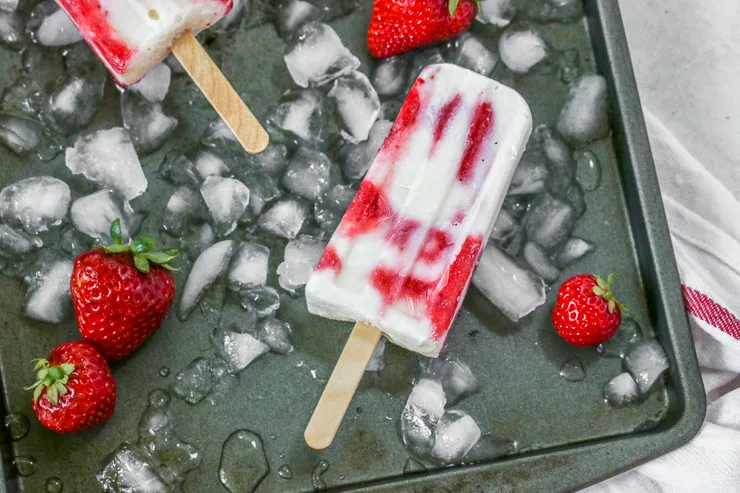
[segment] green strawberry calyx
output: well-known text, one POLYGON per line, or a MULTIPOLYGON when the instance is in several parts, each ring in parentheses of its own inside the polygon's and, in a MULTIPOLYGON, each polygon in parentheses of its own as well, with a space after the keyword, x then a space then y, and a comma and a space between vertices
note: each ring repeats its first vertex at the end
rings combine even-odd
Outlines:
MULTIPOLYGON (((449 0, 449 4, 448 4, 450 16, 453 18, 455 17, 456 13, 460 0, 449 0)), ((471 0, 476 4, 480 2, 480 0, 471 0)))
POLYGON ((593 287, 593 293, 607 301, 609 313, 613 313, 618 307, 620 311, 627 313, 628 311, 627 307, 616 300, 612 292, 612 288, 615 278, 615 273, 610 273, 605 281, 600 275, 594 275, 597 285, 593 287))
POLYGON ((133 255, 135 268, 145 274, 150 272, 150 263, 160 266, 169 271, 177 271, 170 263, 179 255, 179 249, 171 249, 163 251, 154 251, 157 242, 152 238, 147 236, 138 238, 126 245, 122 239, 121 224, 120 219, 116 219, 112 224, 110 230, 110 235, 114 242, 113 244, 103 247, 104 251, 109 254, 130 253, 133 255))
POLYGON ((33 398, 35 404, 45 389, 49 400, 53 405, 57 405, 59 397, 67 393, 67 389, 66 385, 75 369, 75 365, 70 363, 64 363, 57 366, 51 366, 48 360, 42 358, 33 360, 35 364, 34 370, 37 370, 37 381, 30 386, 24 389, 29 390, 33 389, 33 398))

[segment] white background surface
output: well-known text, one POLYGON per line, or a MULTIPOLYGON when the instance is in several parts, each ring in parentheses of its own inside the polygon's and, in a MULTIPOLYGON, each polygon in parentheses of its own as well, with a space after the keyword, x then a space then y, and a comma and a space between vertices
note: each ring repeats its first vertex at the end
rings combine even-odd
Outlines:
POLYGON ((730 190, 736 198, 740 198, 740 0, 619 0, 642 102, 682 143, 686 149, 730 190))

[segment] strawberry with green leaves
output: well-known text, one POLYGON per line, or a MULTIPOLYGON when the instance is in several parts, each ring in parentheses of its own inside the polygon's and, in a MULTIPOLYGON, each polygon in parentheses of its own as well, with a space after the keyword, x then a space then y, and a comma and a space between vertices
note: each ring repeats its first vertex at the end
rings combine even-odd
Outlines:
POLYGON ((374 58, 385 58, 401 54, 417 48, 442 42, 456 37, 468 30, 474 21, 477 13, 477 0, 375 0, 368 32, 368 49, 374 58))
POLYGON ((611 273, 606 280, 598 276, 587 274, 582 274, 569 279, 561 285, 552 314, 552 321, 560 336, 568 342, 577 346, 594 346, 602 343, 611 338, 617 332, 621 319, 621 312, 627 309, 614 298, 612 291, 615 276, 611 273))
POLYGON ((155 240, 148 237, 139 238, 128 244, 122 242, 120 221, 116 220, 111 227, 112 245, 85 252, 76 258, 71 279, 71 295, 80 331, 84 339, 97 347, 108 360, 119 360, 130 354, 158 329, 171 306, 175 296, 175 283, 170 271, 174 270, 170 265, 179 253, 175 250, 161 252, 155 251, 155 240))
POLYGON ((110 418, 115 410, 116 396, 116 384, 107 362, 101 353, 89 343, 82 341, 74 341, 59 345, 44 359, 35 360, 36 382, 26 390, 33 389, 32 408, 42 425, 58 433, 68 433, 80 431, 102 424, 110 418))

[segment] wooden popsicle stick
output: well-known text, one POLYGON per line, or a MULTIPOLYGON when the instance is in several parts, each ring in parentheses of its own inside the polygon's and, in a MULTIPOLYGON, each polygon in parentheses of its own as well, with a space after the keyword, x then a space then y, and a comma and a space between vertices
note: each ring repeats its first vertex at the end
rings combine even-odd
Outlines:
POLYGON ((363 375, 366 367, 382 335, 381 331, 372 325, 362 322, 357 322, 343 350, 315 409, 311 419, 304 433, 305 442, 313 449, 320 450, 329 446, 332 442, 363 375))
POLYGON ((251 154, 258 154, 265 150, 269 143, 269 138, 268 134, 243 101, 223 74, 191 32, 187 32, 180 36, 173 46, 172 52, 214 108, 234 134, 246 151, 251 154))

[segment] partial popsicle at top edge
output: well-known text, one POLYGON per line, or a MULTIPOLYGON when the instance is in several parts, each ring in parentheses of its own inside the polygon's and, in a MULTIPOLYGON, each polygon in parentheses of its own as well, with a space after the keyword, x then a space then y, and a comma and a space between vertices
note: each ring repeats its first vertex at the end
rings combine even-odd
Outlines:
POLYGON ((194 36, 224 18, 233 7, 233 0, 57 0, 80 30, 84 38, 121 86, 130 85, 141 79, 147 71, 162 61, 172 51, 219 114, 231 129, 244 148, 251 153, 261 153, 269 143, 269 136, 233 88, 197 41, 194 36))

